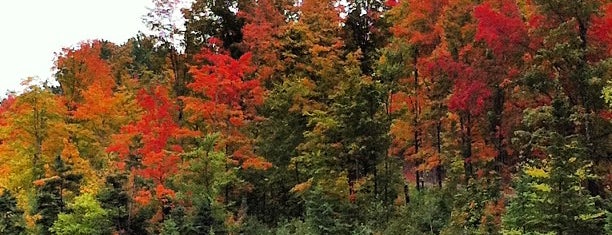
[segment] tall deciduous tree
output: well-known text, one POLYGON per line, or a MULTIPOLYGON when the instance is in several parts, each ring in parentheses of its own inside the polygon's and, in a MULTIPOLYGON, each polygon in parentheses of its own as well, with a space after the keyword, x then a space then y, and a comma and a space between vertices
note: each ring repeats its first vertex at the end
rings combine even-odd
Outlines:
MULTIPOLYGON (((397 120, 392 131, 397 138, 394 142, 392 154, 400 154, 405 159, 404 168, 405 173, 414 172, 417 189, 423 188, 424 182, 424 173, 434 169, 438 172, 437 176, 441 179, 442 167, 440 156, 442 138, 436 138, 441 136, 442 128, 430 135, 429 126, 440 126, 444 112, 444 98, 443 94, 447 93, 442 86, 437 89, 436 84, 440 79, 433 74, 428 72, 428 68, 436 61, 434 52, 441 44, 443 31, 439 26, 443 11, 448 1, 405 1, 395 5, 388 15, 393 23, 391 30, 394 38, 389 48, 396 47, 403 48, 403 54, 393 55, 389 51, 383 63, 405 65, 407 69, 398 74, 392 72, 385 76, 391 76, 399 88, 394 88, 395 90, 389 106, 393 112, 404 109, 405 115, 397 120), (443 95, 432 95, 439 92, 443 95)), ((442 181, 438 179, 438 185, 442 181)))
POLYGON ((111 153, 116 153, 119 157, 117 164, 119 169, 129 171, 132 177, 137 176, 152 183, 147 187, 143 185, 127 185, 136 191, 130 192, 136 202, 146 205, 154 198, 160 203, 157 212, 161 218, 157 217, 158 220, 163 220, 165 215, 163 205, 174 197, 174 190, 167 187, 167 180, 177 172, 180 159, 179 154, 183 152, 182 147, 177 142, 180 138, 190 136, 191 132, 178 126, 173 116, 178 111, 175 105, 169 97, 168 89, 160 85, 149 90, 143 88, 138 95, 138 103, 144 112, 139 119, 123 127, 120 133, 113 137, 114 141, 106 150, 111 153))
POLYGON ((223 137, 219 144, 225 151, 229 158, 229 162, 233 165, 238 165, 245 169, 251 168, 260 169, 266 169, 270 167, 269 163, 254 153, 252 149, 252 139, 242 129, 251 123, 259 120, 256 108, 263 103, 263 91, 259 79, 253 76, 254 68, 251 64, 251 54, 246 54, 235 60, 222 52, 216 52, 209 50, 205 50, 198 56, 207 64, 197 67, 192 67, 191 72, 194 77, 194 82, 187 85, 194 93, 202 95, 202 98, 192 97, 183 97, 186 105, 185 109, 189 116, 189 120, 193 122, 204 121, 203 131, 211 133, 220 132, 223 137))
MULTIPOLYGON (((37 202, 32 200, 35 188, 32 182, 45 177, 45 165, 53 165, 56 156, 63 151, 65 139, 69 137, 64 120, 66 110, 60 99, 47 89, 31 84, 23 93, 14 99, 10 98, 2 104, 4 110, 1 114, 3 124, 0 128, 0 154, 2 174, 0 185, 16 192, 16 196, 22 205, 33 205, 37 202)), ((30 84, 31 80, 27 80, 24 84, 30 84)))
POLYGON ((287 24, 287 19, 282 12, 287 10, 288 6, 277 6, 275 3, 283 1, 262 0, 252 4, 246 9, 238 14, 245 20, 245 24, 242 29, 243 37, 242 46, 244 50, 252 53, 253 65, 257 68, 257 73, 262 83, 270 85, 273 79, 281 79, 278 72, 282 66, 279 57, 280 55, 279 50, 280 45, 278 40, 282 33, 283 29, 287 24))

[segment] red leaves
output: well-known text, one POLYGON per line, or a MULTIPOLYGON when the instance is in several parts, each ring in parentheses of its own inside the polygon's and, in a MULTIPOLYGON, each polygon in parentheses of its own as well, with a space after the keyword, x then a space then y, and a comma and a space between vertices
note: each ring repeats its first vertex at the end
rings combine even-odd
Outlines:
POLYGON ((386 6, 389 7, 394 7, 399 4, 399 1, 397 0, 386 0, 385 3, 386 6))
POLYGON ((491 48, 496 55, 501 56, 514 52, 523 47, 527 40, 527 33, 526 28, 517 5, 515 1, 500 0, 501 2, 498 10, 494 10, 489 2, 479 6, 474 9, 474 15, 478 20, 478 26, 476 36, 475 35, 476 40, 484 40, 491 48))
POLYGON ((8 112, 11 107, 15 102, 16 101, 15 96, 11 95, 10 95, 0 103, 0 127, 1 127, 8 124, 6 122, 6 117, 3 116, 4 114, 8 112))
POLYGON ((473 116, 481 113, 484 109, 485 105, 485 101, 491 96, 491 92, 483 82, 476 80, 461 79, 456 81, 451 98, 450 98, 448 106, 450 110, 468 113, 473 116))
POLYGON ((197 56, 205 65, 198 67, 192 67, 190 70, 195 80, 187 86, 195 92, 204 95, 204 99, 192 97, 183 97, 186 112, 191 115, 190 121, 195 122, 202 120, 209 126, 209 132, 220 132, 225 140, 220 143, 232 152, 225 153, 231 157, 230 162, 237 163, 242 162, 242 168, 266 169, 270 167, 270 163, 255 155, 252 150, 252 140, 243 131, 244 126, 257 119, 256 107, 263 103, 263 90, 257 78, 249 79, 255 71, 255 67, 251 65, 251 53, 246 53, 237 60, 224 53, 216 53, 205 49, 197 56))
POLYGON ((602 12, 604 12, 601 17, 595 17, 593 20, 592 26, 590 29, 590 36, 596 39, 603 47, 607 48, 607 54, 612 56, 612 2, 602 6, 602 12))
POLYGON ((258 79, 247 80, 248 76, 255 71, 255 67, 251 65, 251 54, 248 53, 236 60, 225 54, 214 53, 205 49, 198 57, 200 59, 209 64, 198 67, 192 67, 190 70, 194 77, 194 81, 187 86, 197 93, 205 95, 208 98, 204 100, 195 98, 184 97, 186 105, 185 111, 194 113, 192 121, 196 118, 202 118, 210 120, 226 120, 232 125, 238 127, 242 126, 250 118, 254 118, 255 114, 254 108, 263 103, 263 90, 258 79))
POLYGON ((250 65, 251 53, 244 54, 239 60, 235 60, 228 55, 224 54, 208 53, 202 53, 199 58, 208 61, 211 65, 205 65, 199 68, 193 67, 190 71, 194 76, 194 82, 187 86, 198 93, 203 93, 213 101, 217 103, 221 103, 233 106, 238 106, 242 97, 255 87, 259 86, 259 80, 251 80, 249 81, 243 80, 246 74, 252 73, 256 68, 250 65))
MULTIPOLYGON (((144 112, 141 118, 135 122, 123 127, 121 133, 114 136, 114 143, 107 148, 107 152, 113 152, 117 153, 122 161, 127 161, 130 154, 141 156, 141 161, 142 167, 139 169, 129 169, 138 175, 144 178, 153 180, 158 187, 162 187, 167 177, 177 171, 177 166, 180 161, 179 154, 184 150, 179 146, 170 144, 175 139, 191 135, 190 131, 180 128, 174 120, 172 116, 172 112, 176 111, 176 107, 169 97, 168 90, 164 87, 158 86, 150 91, 144 89, 140 90, 137 97, 138 103, 144 112), (135 150, 131 150, 133 141, 137 136, 140 140, 135 150)), ((121 162, 120 168, 124 167, 125 163, 121 162)), ((143 202, 146 201, 143 197, 143 202)))
POLYGON ((486 104, 486 100, 491 96, 491 92, 485 81, 486 74, 482 71, 467 64, 455 61, 445 56, 444 56, 426 64, 427 66, 426 72, 432 72, 437 75, 440 72, 454 81, 453 90, 448 101, 448 108, 452 111, 462 112, 474 116, 480 114, 484 109, 486 104))

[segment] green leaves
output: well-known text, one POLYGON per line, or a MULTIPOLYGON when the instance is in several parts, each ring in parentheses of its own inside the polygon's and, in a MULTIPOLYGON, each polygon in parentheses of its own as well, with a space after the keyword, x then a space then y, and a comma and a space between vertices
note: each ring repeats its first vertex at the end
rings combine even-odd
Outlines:
POLYGON ((59 214, 57 219, 50 230, 56 234, 61 235, 110 235, 111 233, 109 215, 107 211, 103 209, 93 195, 89 194, 84 194, 75 198, 73 203, 68 205, 68 210, 71 213, 65 213, 59 214))
POLYGON ((531 136, 522 140, 529 142, 522 149, 526 158, 531 160, 522 166, 520 175, 515 180, 515 195, 510 201, 507 212, 504 216, 504 229, 508 231, 519 231, 537 233, 597 233, 595 215, 603 213, 594 206, 595 199, 581 186, 582 182, 588 179, 591 166, 584 143, 579 136, 571 134, 572 124, 571 119, 574 114, 570 114, 567 106, 561 101, 555 101, 552 106, 545 106, 538 110, 525 111, 524 121, 527 132, 522 132, 522 136, 531 136))

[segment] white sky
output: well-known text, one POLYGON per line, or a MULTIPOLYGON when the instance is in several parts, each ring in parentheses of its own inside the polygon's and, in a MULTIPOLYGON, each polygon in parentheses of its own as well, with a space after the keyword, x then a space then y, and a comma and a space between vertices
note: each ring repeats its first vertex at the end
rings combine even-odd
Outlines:
POLYGON ((19 90, 21 80, 30 76, 37 77, 41 80, 52 79, 51 69, 53 65, 54 52, 59 52, 61 48, 73 46, 84 40, 95 39, 104 39, 119 44, 136 35, 138 31, 146 31, 146 27, 142 22, 142 16, 148 12, 147 8, 152 6, 151 0, 17 0, 6 2, 0 9, 0 99, 5 96, 7 90, 19 90))

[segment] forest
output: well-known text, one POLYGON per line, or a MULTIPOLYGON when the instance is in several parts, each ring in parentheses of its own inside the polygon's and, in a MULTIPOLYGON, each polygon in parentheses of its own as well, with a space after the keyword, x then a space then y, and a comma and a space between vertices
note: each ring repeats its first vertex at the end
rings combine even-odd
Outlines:
POLYGON ((181 0, 153 0, 154 6, 143 18, 152 33, 140 33, 120 45, 101 39, 85 39, 79 45, 58 50, 54 62, 54 82, 37 82, 31 78, 23 80, 24 91, 10 94, 0 102, 0 234, 116 235, 131 234, 253 234, 257 235, 320 234, 531 234, 584 235, 612 234, 612 0, 196 0, 181 8, 181 0))

